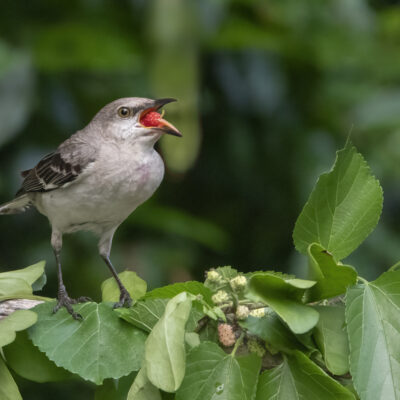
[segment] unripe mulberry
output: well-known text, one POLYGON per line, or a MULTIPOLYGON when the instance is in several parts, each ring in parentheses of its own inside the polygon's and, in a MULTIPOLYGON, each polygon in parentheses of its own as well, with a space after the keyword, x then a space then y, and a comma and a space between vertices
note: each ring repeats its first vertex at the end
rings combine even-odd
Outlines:
POLYGON ((252 338, 247 342, 247 346, 250 353, 253 353, 257 355, 262 358, 265 354, 266 353, 266 349, 254 338, 252 338))
POLYGON ((247 280, 245 276, 241 275, 240 275, 230 280, 230 284, 232 288, 235 292, 239 292, 243 290, 246 286, 247 284, 247 280))
POLYGON ((249 313, 249 310, 247 306, 243 305, 239 305, 236 310, 236 316, 238 320, 244 320, 248 317, 249 313))
POLYGON ((261 318, 265 316, 265 308, 257 308, 259 309, 255 309, 251 311, 250 311, 249 315, 250 315, 257 318, 261 318))
POLYGON ((236 338, 232 326, 226 323, 222 323, 218 325, 218 330, 219 340, 222 345, 226 347, 229 347, 235 344, 236 338))
POLYGON ((218 272, 214 270, 211 270, 207 272, 207 279, 212 283, 220 283, 221 281, 221 276, 218 272))
POLYGON ((230 297, 227 292, 223 291, 224 290, 219 290, 217 293, 212 296, 212 301, 216 304, 218 305, 221 304, 228 302, 230 299, 230 297))

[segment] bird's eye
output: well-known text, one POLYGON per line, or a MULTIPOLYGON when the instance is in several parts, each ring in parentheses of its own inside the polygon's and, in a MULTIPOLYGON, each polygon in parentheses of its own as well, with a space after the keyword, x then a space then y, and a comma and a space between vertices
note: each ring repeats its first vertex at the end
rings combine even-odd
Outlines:
POLYGON ((126 107, 122 107, 118 109, 118 113, 119 117, 124 118, 128 118, 130 115, 130 109, 126 107))

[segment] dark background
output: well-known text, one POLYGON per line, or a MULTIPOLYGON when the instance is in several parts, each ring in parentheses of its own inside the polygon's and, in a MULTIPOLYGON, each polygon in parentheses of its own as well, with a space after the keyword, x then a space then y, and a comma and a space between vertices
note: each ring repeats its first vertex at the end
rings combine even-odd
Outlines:
MULTIPOLYGON (((76 130, 84 126, 103 105, 119 97, 174 97, 180 100, 166 108, 166 117, 183 132, 184 138, 164 137, 157 146, 166 161, 167 171, 164 181, 152 199, 138 209, 119 229, 114 240, 112 259, 119 270, 133 269, 153 288, 170 282, 203 278, 204 271, 212 266, 231 265, 241 270, 276 269, 304 276, 305 259, 294 252, 291 236, 294 224, 319 174, 331 167, 337 149, 343 146, 350 130, 355 144, 364 155, 383 186, 385 197, 383 216, 377 229, 348 261, 356 266, 362 276, 371 280, 400 259, 400 166, 400 9, 397 1, 329 0, 262 0, 112 0, 61 1, 1 0, 0 8, 0 202, 9 200, 20 186, 19 171, 29 168, 76 130)), ((46 218, 33 210, 24 214, 0 217, 0 271, 21 268, 43 259, 47 261, 48 283, 43 294, 54 297, 56 289, 55 267, 49 241, 50 229, 46 218)), ((86 232, 65 237, 63 253, 64 277, 71 296, 89 295, 96 300, 100 300, 100 283, 110 275, 97 254, 96 239, 86 232)), ((23 383, 22 390, 26 399, 63 398, 90 399, 91 387, 70 384, 38 385, 23 383)))

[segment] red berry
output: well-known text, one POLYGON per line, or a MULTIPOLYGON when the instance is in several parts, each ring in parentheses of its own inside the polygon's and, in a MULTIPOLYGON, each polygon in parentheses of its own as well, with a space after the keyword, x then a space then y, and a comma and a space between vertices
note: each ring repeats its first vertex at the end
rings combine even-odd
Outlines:
POLYGON ((147 127, 153 127, 158 126, 159 121, 161 117, 161 116, 158 112, 154 111, 149 111, 151 112, 146 113, 142 119, 140 120, 141 124, 147 127))

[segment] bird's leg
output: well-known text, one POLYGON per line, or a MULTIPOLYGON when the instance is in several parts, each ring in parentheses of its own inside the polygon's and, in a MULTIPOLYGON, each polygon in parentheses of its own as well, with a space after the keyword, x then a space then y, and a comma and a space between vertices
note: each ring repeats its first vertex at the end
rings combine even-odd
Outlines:
POLYGON ((101 255, 106 264, 110 270, 118 285, 120 291, 120 295, 119 302, 118 302, 114 304, 114 308, 126 307, 130 307, 132 304, 132 300, 130 295, 118 276, 118 275, 109 258, 109 256, 105 256, 101 255))
POLYGON ((120 295, 119 302, 114 304, 114 308, 119 308, 124 306, 129 307, 132 305, 132 299, 128 291, 123 284, 118 276, 118 275, 110 260, 110 253, 113 235, 116 229, 116 226, 114 229, 102 235, 100 239, 98 247, 99 247, 99 251, 100 255, 103 259, 111 272, 117 283, 120 291, 120 295))
POLYGON ((83 320, 82 316, 78 313, 74 312, 71 304, 75 304, 84 302, 91 301, 91 299, 87 297, 81 297, 77 299, 72 299, 69 297, 63 282, 62 273, 60 254, 62 245, 62 233, 53 230, 51 241, 54 252, 58 270, 57 272, 58 278, 58 293, 57 297, 58 301, 56 305, 53 310, 53 313, 56 313, 61 307, 65 307, 75 320, 83 320))

